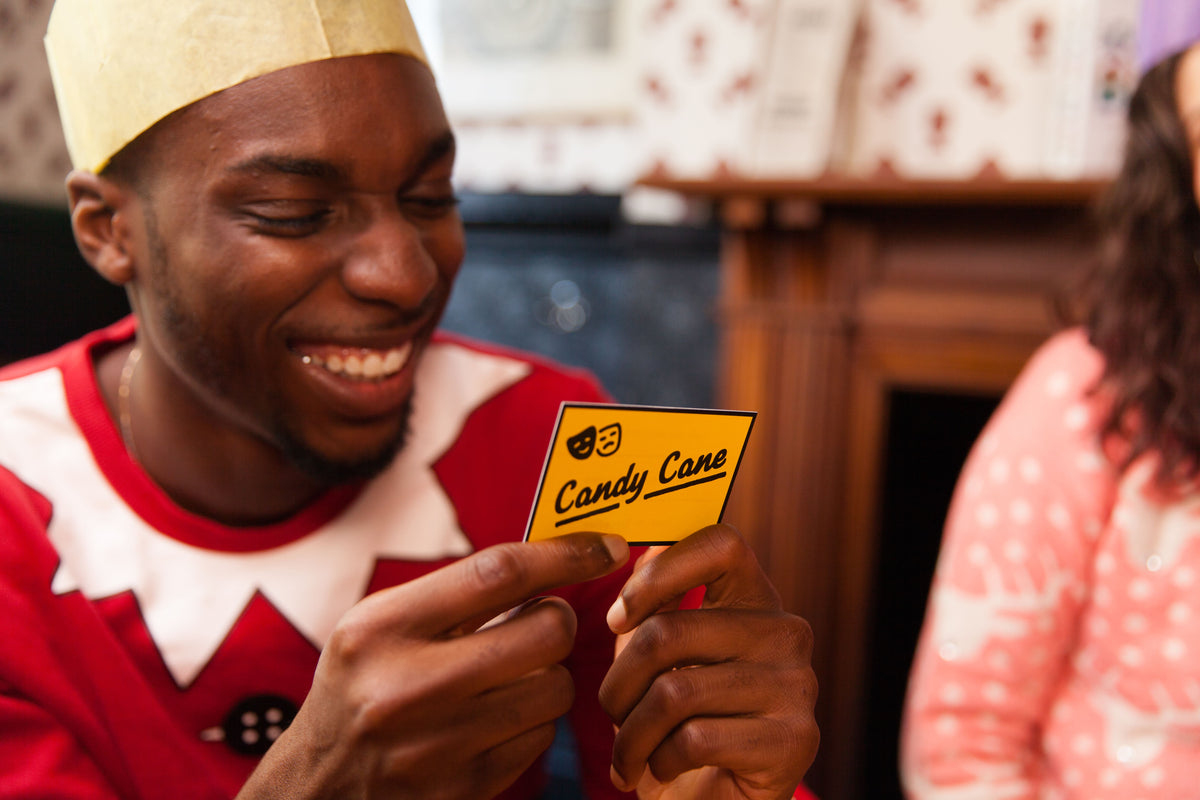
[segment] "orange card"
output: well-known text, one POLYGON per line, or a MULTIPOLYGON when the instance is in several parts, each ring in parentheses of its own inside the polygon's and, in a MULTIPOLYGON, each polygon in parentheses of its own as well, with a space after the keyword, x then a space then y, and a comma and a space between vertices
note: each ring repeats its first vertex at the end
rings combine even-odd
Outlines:
POLYGON ((580 531, 616 533, 635 545, 670 544, 702 528, 720 521, 755 418, 755 412, 669 408, 605 404, 562 403, 525 534, 528 542, 580 531))

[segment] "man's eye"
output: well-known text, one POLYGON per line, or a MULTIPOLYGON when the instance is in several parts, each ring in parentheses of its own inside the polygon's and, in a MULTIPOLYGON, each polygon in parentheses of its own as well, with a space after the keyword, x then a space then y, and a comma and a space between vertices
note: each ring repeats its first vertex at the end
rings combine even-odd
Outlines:
POLYGON ((442 216, 459 205, 459 198, 455 195, 441 195, 437 196, 413 196, 401 197, 401 205, 416 215, 434 218, 442 216))
POLYGON ((269 235, 294 236, 303 236, 317 231, 330 213, 327 209, 308 214, 297 216, 271 216, 255 213, 249 214, 259 228, 269 235))

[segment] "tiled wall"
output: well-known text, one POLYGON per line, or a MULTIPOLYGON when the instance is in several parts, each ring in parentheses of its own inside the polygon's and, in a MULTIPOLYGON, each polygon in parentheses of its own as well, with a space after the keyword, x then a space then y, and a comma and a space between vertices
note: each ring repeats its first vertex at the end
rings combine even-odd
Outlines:
POLYGON ((617 401, 640 404, 697 407, 712 406, 715 371, 715 301, 717 290, 717 233, 710 229, 628 227, 613 215, 599 224, 494 226, 468 224, 467 257, 442 324, 448 329, 535 352, 592 371, 617 401))

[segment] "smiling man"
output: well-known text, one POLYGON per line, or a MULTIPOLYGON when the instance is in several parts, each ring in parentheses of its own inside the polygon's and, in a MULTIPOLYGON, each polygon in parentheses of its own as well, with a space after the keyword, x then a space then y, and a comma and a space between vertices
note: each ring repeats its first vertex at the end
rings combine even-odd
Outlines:
POLYGON ((46 45, 75 168, 67 180, 75 237, 90 265, 129 293, 133 316, 57 351, 0 371, 0 605, 8 625, 0 650, 0 797, 153 798, 537 797, 544 778, 537 765, 563 715, 574 725, 589 797, 635 790, 644 798, 787 798, 796 790, 817 745, 808 626, 787 613, 738 533, 717 525, 631 565, 620 538, 587 533, 534 544, 519 543, 559 402, 604 400, 591 378, 532 358, 435 332, 463 256, 463 233, 451 184, 455 142, 407 9, 393 0, 58 0, 46 45), (680 595, 704 586, 701 608, 674 611, 680 595))

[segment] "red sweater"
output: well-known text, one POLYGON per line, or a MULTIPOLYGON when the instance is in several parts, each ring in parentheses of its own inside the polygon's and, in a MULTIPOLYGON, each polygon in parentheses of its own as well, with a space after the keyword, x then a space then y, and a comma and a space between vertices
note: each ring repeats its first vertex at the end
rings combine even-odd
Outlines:
MULTIPOLYGON (((410 580, 477 549, 521 538, 560 400, 604 401, 605 395, 590 377, 499 349, 441 335, 421 363, 412 437, 395 463, 369 485, 332 491, 289 520, 251 530, 226 528, 182 510, 160 491, 127 455, 101 397, 90 365, 92 351, 126 341, 134 330, 129 319, 45 356, 0 370, 0 604, 4 634, 0 639, 0 798, 231 798, 307 694, 321 647, 337 619, 366 593, 410 580)), ((562 591, 579 615, 579 636, 568 665, 575 677, 578 698, 571 716, 590 797, 618 797, 608 778, 613 732, 595 697, 611 660, 613 640, 603 618, 628 570, 562 591)), ((543 781, 539 764, 501 796, 535 798, 543 781)))

